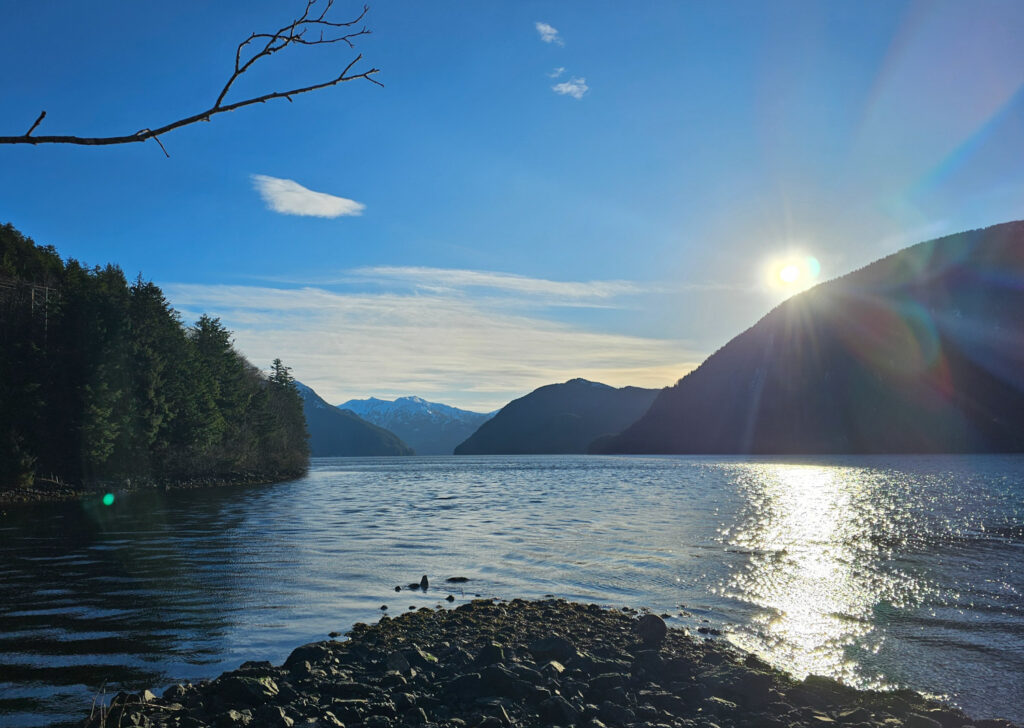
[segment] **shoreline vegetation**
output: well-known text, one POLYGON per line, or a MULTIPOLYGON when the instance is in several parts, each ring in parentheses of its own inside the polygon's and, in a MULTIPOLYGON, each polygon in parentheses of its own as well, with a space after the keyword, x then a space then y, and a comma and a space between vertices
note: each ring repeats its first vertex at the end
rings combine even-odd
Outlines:
POLYGON ((277 358, 264 374, 235 350, 231 334, 217 318, 204 315, 187 327, 156 285, 139 277, 131 284, 118 266, 88 267, 73 259, 63 260, 52 246, 39 246, 7 224, 0 226, 0 491, 4 498, 63 499, 81 490, 138 488, 144 485, 213 483, 236 480, 270 482, 301 476, 308 468, 309 447, 301 396, 289 369, 277 358))
POLYGON ((198 488, 269 485, 286 481, 295 477, 301 477, 302 473, 289 476, 267 477, 254 474, 230 474, 217 477, 199 478, 188 480, 160 480, 101 482, 79 485, 71 484, 55 479, 37 477, 30 485, 0 489, 0 506, 26 504, 55 503, 86 499, 91 497, 100 498, 109 493, 117 497, 127 494, 151 491, 185 490, 198 488))
POLYGON ((682 629, 669 629, 660 616, 625 608, 618 610, 555 599, 538 601, 477 599, 453 609, 421 607, 371 625, 355 623, 346 641, 323 641, 300 646, 278 667, 268 662, 247 662, 211 681, 170 687, 159 698, 148 690, 138 694, 118 693, 108 705, 95 705, 81 727, 201 728, 205 726, 292 726, 391 728, 406 726, 470 727, 545 726, 716 728, 846 727, 851 728, 1015 728, 1013 723, 1000 719, 973 720, 957 709, 908 690, 888 692, 858 691, 825 677, 811 676, 799 681, 719 639, 694 637, 682 629))

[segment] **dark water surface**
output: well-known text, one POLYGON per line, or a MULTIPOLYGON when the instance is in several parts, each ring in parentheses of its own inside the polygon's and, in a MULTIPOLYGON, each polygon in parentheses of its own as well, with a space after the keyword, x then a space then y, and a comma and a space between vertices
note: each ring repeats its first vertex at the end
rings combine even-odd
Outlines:
POLYGON ((693 457, 547 457, 317 459, 306 479, 270 486, 125 495, 108 507, 96 502, 8 507, 0 520, 0 725, 46 725, 80 718, 97 694, 210 678, 251 658, 280 662, 295 646, 379 617, 381 603, 393 614, 411 606, 459 604, 476 594, 508 598, 553 595, 617 606, 646 606, 675 615, 670 622, 692 629, 715 626, 731 641, 796 674, 831 674, 861 687, 907 686, 949 699, 976 715, 1024 720, 1024 457, 981 456, 820 458, 793 460, 693 457), (430 592, 392 591, 424 574, 432 577, 430 592), (469 576, 466 585, 444 585, 447 576, 469 576))

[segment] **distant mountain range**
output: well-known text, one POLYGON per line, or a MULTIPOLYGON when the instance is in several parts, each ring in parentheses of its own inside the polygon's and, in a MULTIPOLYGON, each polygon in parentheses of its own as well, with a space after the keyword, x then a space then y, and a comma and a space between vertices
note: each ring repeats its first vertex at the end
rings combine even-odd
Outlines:
POLYGON ((564 383, 544 386, 508 404, 454 450, 456 455, 485 454, 543 454, 582 453, 595 438, 620 432, 644 413, 655 399, 658 390, 627 387, 617 389, 607 385, 582 379, 573 379, 564 383))
POLYGON ((662 391, 646 414, 618 436, 593 443, 592 451, 622 453, 912 453, 1024 451, 1024 222, 1014 222, 924 242, 785 301, 751 328, 733 339, 674 386, 662 391))
POLYGON ((413 455, 412 449, 392 432, 366 421, 351 411, 338 409, 329 404, 306 385, 296 382, 303 400, 303 408, 310 437, 311 456, 316 457, 413 455))
POLYGON ((339 405, 338 408, 351 411, 369 422, 393 432, 420 455, 451 455, 455 447, 476 431, 493 413, 478 413, 424 400, 419 397, 407 396, 391 401, 371 397, 367 399, 353 399, 339 405))

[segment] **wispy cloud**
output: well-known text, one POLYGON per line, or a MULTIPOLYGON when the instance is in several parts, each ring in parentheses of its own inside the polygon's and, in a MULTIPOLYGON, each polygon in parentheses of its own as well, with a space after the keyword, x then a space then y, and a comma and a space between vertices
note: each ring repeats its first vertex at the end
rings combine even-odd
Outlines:
POLYGON ((582 98, 588 91, 589 87, 586 83, 586 79, 582 77, 573 77, 569 80, 552 86, 552 90, 559 95, 568 95, 578 100, 582 98))
POLYGON ((647 295, 669 295, 690 292, 727 292, 731 294, 752 293, 751 286, 707 280, 702 281, 638 282, 619 280, 580 281, 558 281, 503 272, 412 266, 370 266, 345 270, 335 274, 298 278, 290 276, 261 276, 253 280, 274 285, 318 287, 330 290, 340 287, 358 286, 365 290, 368 283, 388 290, 406 292, 451 293, 483 295, 491 300, 504 294, 506 303, 513 303, 520 308, 541 305, 565 305, 585 307, 624 307, 625 297, 647 295))
POLYGON ((536 22, 535 27, 540 36, 541 40, 546 43, 553 43, 564 47, 564 42, 560 36, 558 30, 549 24, 542 22, 536 22))
POLYGON ((350 274, 361 278, 391 283, 404 283, 417 289, 435 292, 451 292, 480 289, 524 296, 524 300, 547 304, 586 305, 590 303, 607 302, 616 297, 650 292, 649 288, 627 281, 556 281, 498 272, 406 266, 379 266, 353 269, 350 274))
POLYGON ((566 68, 564 67, 557 67, 547 74, 549 78, 557 78, 561 76, 565 72, 566 68))
POLYGON ((254 185, 271 210, 284 214, 330 218, 336 218, 342 216, 360 216, 366 205, 350 199, 311 190, 290 179, 277 178, 253 173, 251 177, 254 185))
MULTIPOLYGON (((286 289, 261 286, 173 284, 163 286, 170 300, 190 321, 203 311, 219 316, 234 333, 237 347, 258 366, 279 356, 294 368, 295 375, 333 403, 356 397, 416 394, 480 411, 491 410, 541 385, 581 376, 614 385, 666 386, 693 368, 700 357, 680 341, 647 338, 600 331, 524 313, 499 301, 451 292, 335 292, 316 287, 286 289)), ((509 296, 527 300, 538 289, 550 288, 560 295, 612 295, 597 284, 582 283, 577 291, 563 283, 467 271, 463 279, 451 281, 458 286, 488 285, 509 291, 509 296)), ((438 277, 437 270, 409 268, 364 269, 392 277, 438 277)))

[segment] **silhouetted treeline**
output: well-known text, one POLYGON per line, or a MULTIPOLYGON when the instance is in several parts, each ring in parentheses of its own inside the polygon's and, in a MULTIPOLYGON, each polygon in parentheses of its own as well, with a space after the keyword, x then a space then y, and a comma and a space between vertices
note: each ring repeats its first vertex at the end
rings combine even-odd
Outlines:
POLYGON ((30 484, 35 478, 55 478, 71 484, 130 480, 137 484, 214 479, 275 479, 303 473, 309 454, 301 399, 288 369, 276 359, 267 378, 233 349, 230 332, 217 319, 204 315, 191 327, 184 326, 157 286, 140 278, 129 284, 120 268, 112 265, 89 268, 72 259, 65 264, 52 246, 37 246, 8 224, 0 227, 0 489, 30 484))

